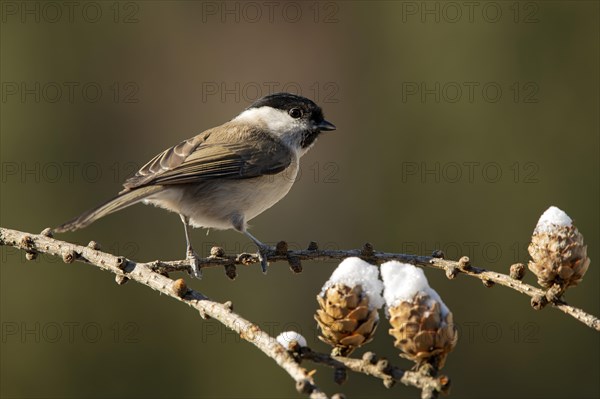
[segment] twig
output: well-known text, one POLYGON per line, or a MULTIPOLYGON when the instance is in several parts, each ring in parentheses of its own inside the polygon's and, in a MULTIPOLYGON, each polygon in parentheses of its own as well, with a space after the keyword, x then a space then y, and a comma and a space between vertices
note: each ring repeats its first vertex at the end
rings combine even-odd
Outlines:
POLYGON ((383 358, 378 359, 373 352, 366 352, 361 359, 339 356, 333 356, 312 351, 308 348, 300 348, 298 352, 299 359, 307 360, 326 365, 335 369, 346 368, 355 372, 373 376, 382 380, 385 386, 389 389, 394 383, 399 382, 407 386, 412 386, 421 389, 423 399, 432 399, 437 397, 439 393, 448 393, 451 381, 445 376, 431 376, 425 366, 415 371, 411 371, 403 370, 390 364, 388 360, 383 358))
MULTIPOLYGON (((569 305, 562 299, 545 300, 547 292, 541 289, 515 279, 506 274, 491 271, 481 268, 471 266, 468 257, 463 257, 458 261, 447 260, 432 256, 424 256, 374 251, 370 244, 366 244, 362 250, 319 250, 315 243, 311 243, 312 249, 289 251, 284 251, 280 249, 286 247, 285 242, 280 242, 277 249, 272 249, 267 255, 270 262, 286 261, 291 264, 304 260, 316 261, 331 260, 342 260, 349 257, 360 257, 370 262, 380 264, 392 260, 443 270, 450 279, 462 274, 479 279, 488 287, 497 284, 507 287, 532 298, 532 304, 537 310, 547 303, 567 314, 591 328, 600 331, 600 319, 576 307, 569 305), (538 304, 540 297, 543 302, 540 307, 538 304)), ((213 256, 200 259, 200 267, 247 265, 259 262, 257 254, 240 254, 232 256, 213 256)), ((169 262, 157 261, 149 264, 154 270, 167 272, 172 271, 191 271, 188 261, 177 261, 169 262)), ((223 252, 216 250, 212 252, 221 254, 223 252)))

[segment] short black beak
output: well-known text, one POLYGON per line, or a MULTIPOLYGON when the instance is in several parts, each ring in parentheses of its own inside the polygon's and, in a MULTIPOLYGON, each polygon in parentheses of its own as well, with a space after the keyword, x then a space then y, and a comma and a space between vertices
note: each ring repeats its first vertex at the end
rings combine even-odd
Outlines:
POLYGON ((322 120, 317 126, 317 128, 321 131, 331 131, 336 130, 336 126, 329 122, 325 120, 322 120))

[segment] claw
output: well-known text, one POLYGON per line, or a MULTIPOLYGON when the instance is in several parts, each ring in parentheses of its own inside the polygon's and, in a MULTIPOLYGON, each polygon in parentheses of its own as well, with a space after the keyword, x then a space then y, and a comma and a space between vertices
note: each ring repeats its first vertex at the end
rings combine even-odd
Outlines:
POLYGON ((258 249, 258 257, 261 262, 261 266, 263 274, 267 274, 267 270, 268 262, 266 254, 272 249, 268 245, 264 244, 247 231, 243 230, 241 231, 247 236, 257 245, 258 249))
POLYGON ((263 274, 267 274, 268 260, 266 256, 266 255, 259 250, 259 259, 261 263, 261 267, 263 274))
POLYGON ((201 279, 202 279, 202 274, 201 269, 199 265, 199 257, 191 247, 187 249, 186 258, 190 263, 190 266, 192 270, 192 271, 191 275, 196 278, 201 279))
POLYGON ((264 245, 258 245, 258 251, 259 259, 261 263, 261 267, 263 274, 267 273, 268 262, 267 255, 266 255, 271 248, 267 245, 262 244, 264 245))
POLYGON ((186 241, 186 259, 189 261, 192 271, 191 275, 196 278, 201 279, 202 277, 202 273, 199 264, 199 258, 193 249, 191 245, 188 232, 188 228, 189 218, 185 216, 180 214, 180 217, 184 226, 184 229, 186 241))

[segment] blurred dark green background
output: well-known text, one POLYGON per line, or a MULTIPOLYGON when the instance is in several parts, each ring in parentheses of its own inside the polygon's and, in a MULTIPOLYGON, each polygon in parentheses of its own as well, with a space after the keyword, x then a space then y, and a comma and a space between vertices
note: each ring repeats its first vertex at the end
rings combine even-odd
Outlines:
MULTIPOLYGON (((368 240, 379 250, 425 254, 442 247, 450 258, 469 255, 475 264, 506 273, 511 262, 527 260, 527 242, 540 214, 551 204, 566 210, 586 238, 592 263, 583 283, 566 294, 570 303, 599 315, 599 3, 595 1, 485 2, 229 2, 36 2, 1 2, 1 226, 34 232, 57 225, 115 194, 126 177, 160 150, 233 117, 258 96, 285 89, 316 99, 339 130, 323 137, 303 160, 302 175, 287 198, 253 221, 252 233, 269 243, 284 239, 297 249, 314 240, 328 248, 357 248, 368 240)), ((1 248, 1 397, 298 397, 290 378, 269 359, 214 321, 202 321, 192 310, 134 283, 117 286, 112 275, 79 263, 67 265, 46 256, 29 263, 15 249, 1 248)), ((484 288, 480 282, 463 277, 451 282, 439 271, 425 270, 430 282, 453 311, 460 330, 460 341, 444 370, 453 380, 452 397, 527 397, 532 398, 599 397, 599 334, 554 309, 533 311, 527 298, 502 287, 484 288)), ((329 349, 317 339, 313 317, 316 295, 336 263, 305 263, 302 275, 291 275, 286 264, 273 264, 265 277, 257 267, 241 268, 236 281, 229 281, 221 269, 211 269, 191 286, 219 301, 232 300, 238 312, 274 334, 294 328, 304 334, 315 350, 329 349)), ((109 251, 141 261, 182 258, 184 251, 183 231, 178 216, 140 205, 103 219, 85 230, 59 236, 84 245, 93 238, 109 251)), ((333 384, 331 370, 318 367, 317 380, 328 393, 343 391, 351 397, 419 397, 417 390, 399 386, 387 391, 379 381, 353 374, 342 388, 333 384)), ((254 249, 239 233, 194 230, 192 235, 196 248, 206 254, 214 243, 230 253, 254 249)), ((411 365, 398 357, 383 320, 373 343, 367 347, 407 368, 411 365)))

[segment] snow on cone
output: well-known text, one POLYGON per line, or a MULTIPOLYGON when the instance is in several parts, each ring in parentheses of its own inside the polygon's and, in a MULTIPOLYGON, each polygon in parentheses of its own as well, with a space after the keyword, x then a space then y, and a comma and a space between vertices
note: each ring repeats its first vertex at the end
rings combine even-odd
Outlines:
POLYGON ((334 347, 332 353, 336 355, 347 356, 357 348, 371 341, 375 332, 379 319, 378 310, 383 304, 381 293, 383 286, 378 276, 379 272, 377 267, 357 258, 347 258, 340 264, 323 287, 321 293, 316 297, 321 308, 316 311, 315 318, 321 331, 320 340, 334 347))
POLYGON ((589 266, 590 260, 587 256, 587 247, 583 241, 583 237, 579 232, 568 215, 557 207, 552 206, 541 215, 534 231, 528 250, 532 259, 527 267, 537 276, 539 285, 547 289, 556 284, 563 290, 571 286, 576 286, 581 281, 589 266))
POLYGON ((386 313, 389 317, 391 327, 389 332, 395 339, 394 345, 401 351, 400 355, 420 365, 427 362, 440 369, 444 366, 447 355, 453 350, 457 342, 458 336, 453 320, 453 316, 436 291, 431 288, 422 270, 412 265, 393 261, 384 263, 381 267, 381 272, 384 284, 384 296, 386 304, 386 313))

